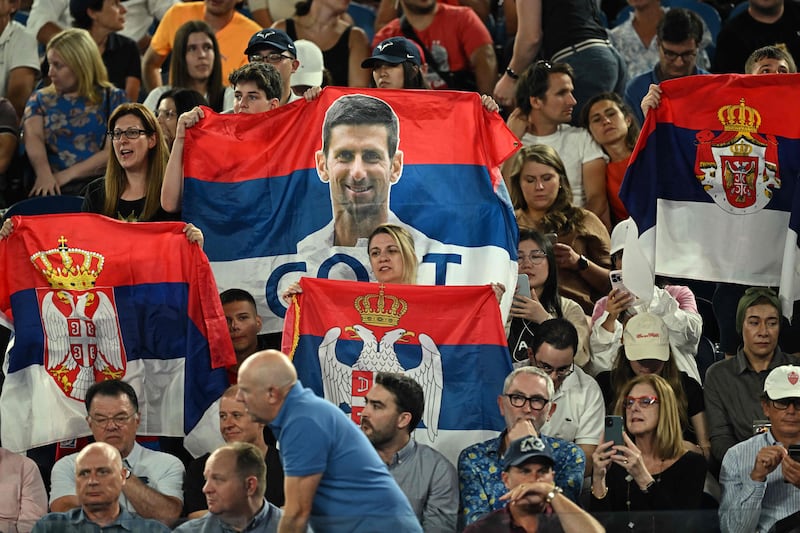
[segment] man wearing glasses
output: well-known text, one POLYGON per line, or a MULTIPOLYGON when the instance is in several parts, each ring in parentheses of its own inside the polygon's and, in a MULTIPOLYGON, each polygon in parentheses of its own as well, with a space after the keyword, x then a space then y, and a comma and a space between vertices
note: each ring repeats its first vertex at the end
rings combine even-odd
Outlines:
POLYGON ((578 502, 583 481, 586 460, 583 451, 573 443, 542 434, 541 429, 546 419, 556 407, 550 400, 554 394, 554 385, 549 375, 538 367, 527 366, 516 369, 505 378, 502 394, 497 398, 499 409, 506 422, 506 429, 497 437, 468 447, 461 452, 458 461, 458 469, 461 501, 460 506, 461 517, 465 525, 471 524, 484 515, 504 507, 506 500, 499 499, 509 491, 502 480, 503 458, 511 441, 530 435, 538 436, 553 450, 554 468, 554 482, 573 502, 578 502))
POLYGON ((250 39, 245 54, 250 62, 266 62, 274 66, 280 75, 282 91, 280 99, 280 106, 300 98, 292 93, 290 79, 292 74, 296 71, 300 64, 297 58, 297 52, 293 40, 282 30, 274 28, 268 28, 255 33, 250 39))
POLYGON ((679 8, 673 8, 666 13, 659 23, 657 30, 657 42, 659 50, 659 61, 651 70, 636 77, 629 82, 625 90, 624 99, 636 116, 641 125, 644 121, 644 115, 641 108, 642 101, 648 92, 651 84, 657 85, 663 81, 698 74, 708 74, 707 70, 697 67, 696 62, 700 44, 703 36, 703 24, 699 16, 690 10, 679 8))
MULTIPOLYGON (((800 445, 800 366, 784 365, 773 369, 766 378, 761 399, 761 408, 771 424, 770 430, 755 435, 729 449, 724 458, 720 478, 722 499, 719 509, 720 520, 723 531, 769 531, 778 522, 789 517, 786 522, 797 525, 800 500, 800 455, 792 450, 793 445, 800 445)), ((776 531, 789 531, 777 526, 776 531)))
MULTIPOLYGON (((184 467, 180 460, 168 454, 147 449, 135 442, 136 434, 140 421, 138 402, 134 389, 127 383, 117 380, 108 380, 96 383, 87 390, 85 401, 88 415, 86 419, 95 441, 109 444, 119 450, 126 473, 126 480, 119 497, 119 503, 123 508, 144 518, 153 518, 171 527, 182 511, 184 467)), ((78 454, 73 454, 58 460, 52 470, 52 482, 50 498, 50 507, 52 512, 65 512, 80 506, 76 491, 76 459, 78 454)))
MULTIPOLYGON (((574 363, 574 359, 578 344, 578 337, 576 329, 567 319, 555 318, 542 323, 538 329, 531 348, 530 363, 546 372, 553 381, 555 390, 551 398, 553 406, 549 415, 541 429, 544 434, 577 444, 584 452, 586 457, 590 457, 602 439, 605 408, 601 389, 595 380, 574 363)), ((591 461, 586 461, 586 475, 591 473, 591 461)))

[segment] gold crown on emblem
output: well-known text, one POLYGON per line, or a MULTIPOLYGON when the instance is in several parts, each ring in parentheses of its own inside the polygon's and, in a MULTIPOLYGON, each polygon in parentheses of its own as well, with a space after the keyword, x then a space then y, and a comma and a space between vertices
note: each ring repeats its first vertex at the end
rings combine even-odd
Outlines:
POLYGON ((745 105, 745 99, 741 98, 739 104, 730 105, 719 108, 718 113, 718 118, 723 126, 725 131, 733 131, 741 133, 753 133, 757 131, 761 123, 761 117, 759 112, 755 109, 745 105))
POLYGON ((380 284, 379 294, 369 294, 357 297, 354 301, 354 305, 356 309, 361 316, 363 323, 367 325, 388 327, 391 326, 397 326, 401 317, 407 312, 407 304, 405 300, 391 295, 384 296, 384 285, 380 284))
POLYGON ((750 144, 742 143, 741 142, 730 146, 729 149, 732 154, 739 156, 744 156, 749 155, 752 151, 753 147, 750 144))
POLYGON ((53 289, 76 290, 83 290, 93 288, 99 275, 103 268, 104 256, 99 253, 68 247, 66 238, 62 235, 58 241, 58 247, 49 250, 37 252, 30 257, 31 261, 47 280, 53 289))

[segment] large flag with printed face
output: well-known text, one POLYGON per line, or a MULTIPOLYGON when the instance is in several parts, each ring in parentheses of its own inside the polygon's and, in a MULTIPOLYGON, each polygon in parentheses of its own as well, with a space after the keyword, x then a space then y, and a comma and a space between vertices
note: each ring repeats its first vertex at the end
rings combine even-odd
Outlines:
POLYGON ((201 248, 188 242, 179 223, 125 223, 90 213, 25 217, 13 217, 14 231, 0 243, 0 319, 15 332, 4 365, 5 380, 0 399, 0 422, 3 446, 18 452, 37 446, 89 434, 84 397, 87 389, 98 380, 121 379, 132 385, 137 393, 141 414, 140 435, 188 436, 189 446, 207 438, 218 439, 218 427, 211 405, 227 387, 226 367, 236 362, 211 269, 201 248))
POLYGON ((475 93, 327 88, 315 102, 298 101, 261 115, 218 115, 206 110, 206 117, 187 131, 184 172, 183 216, 205 231, 205 246, 220 289, 244 288, 255 296, 265 331, 280 331, 286 306, 279 295, 301 276, 365 281, 374 280, 366 252, 366 237, 381 221, 403 225, 412 233, 420 266, 417 283, 429 285, 475 285, 498 281, 508 287, 503 309, 507 311, 516 281, 517 226, 508 196, 496 167, 516 150, 517 141, 497 113, 486 112, 475 93))
MULTIPOLYGON (((619 195, 641 231, 640 243, 657 273, 685 278, 763 286, 779 286, 784 313, 791 317, 791 303, 800 297, 800 264, 797 253, 800 228, 800 119, 800 75, 739 75, 693 76, 661 83, 663 93, 660 107, 649 113, 619 195)), ((626 282, 635 272, 625 274, 626 282)))
POLYGON ((438 287, 351 282, 305 278, 300 282, 303 292, 294 298, 286 317, 282 349, 292 357, 301 382, 349 413, 355 424, 359 423, 366 395, 373 386, 376 372, 400 372, 412 377, 423 389, 426 403, 421 425, 415 432, 416 440, 433 446, 454 461, 465 445, 493 436, 505 427, 496 402, 505 378, 513 370, 496 296, 488 286, 438 287))

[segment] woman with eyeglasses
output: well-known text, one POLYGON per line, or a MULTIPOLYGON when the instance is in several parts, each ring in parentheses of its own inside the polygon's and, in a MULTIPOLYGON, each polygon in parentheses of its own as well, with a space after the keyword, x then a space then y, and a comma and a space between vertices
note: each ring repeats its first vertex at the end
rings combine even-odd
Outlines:
POLYGON ((155 114, 163 133, 169 150, 171 151, 176 135, 178 117, 182 114, 198 106, 203 105, 208 106, 208 103, 202 94, 190 89, 175 88, 164 92, 159 98, 155 114))
POLYGON ((124 91, 113 86, 108 80, 107 72, 95 42, 86 30, 74 28, 57 33, 48 43, 46 54, 49 64, 50 85, 34 92, 28 100, 23 117, 24 141, 26 151, 36 177, 30 195, 79 194, 90 180, 102 174, 109 155, 105 147, 107 122, 112 110, 127 100, 124 91))
MULTIPOLYGON (((693 531, 689 517, 679 513, 666 513, 661 511, 700 509, 707 467, 704 456, 686 449, 681 433, 677 402, 672 388, 666 380, 654 374, 644 374, 628 382, 621 389, 613 411, 624 419, 623 444, 616 444, 606 436, 606 442, 599 444, 592 456, 593 464, 590 509, 594 511, 613 511, 605 525, 609 531, 693 531)), ((649 339, 639 338, 641 344, 646 345, 649 339)))
POLYGON ((155 111, 161 96, 167 91, 173 88, 191 89, 203 95, 212 109, 217 112, 222 112, 233 108, 234 94, 232 88, 223 86, 222 57, 217 40, 211 27, 205 21, 193 20, 185 23, 177 30, 174 40, 169 73, 169 85, 154 88, 146 98, 144 104, 148 109, 155 111))
POLYGON ((661 316, 648 312, 644 312, 634 316, 628 321, 623 334, 623 342, 619 347, 617 356, 612 370, 599 373, 596 380, 602 391, 608 410, 612 411, 619 392, 629 380, 642 375, 658 375, 667 381, 675 393, 682 435, 688 449, 703 454, 707 459, 710 454, 710 437, 702 388, 698 382, 686 373, 679 370, 674 359, 669 341, 669 330, 661 316), (651 339, 648 343, 637 342, 640 338, 651 339))
POLYGON ((542 233, 553 233, 556 240, 553 266, 558 268, 559 290, 562 295, 577 302, 586 314, 591 314, 594 302, 607 292, 609 287, 609 234, 600 219, 592 212, 572 204, 572 192, 563 162, 554 149, 546 145, 530 145, 522 148, 513 159, 508 180, 510 194, 519 226, 534 229, 542 233))
POLYGON ((579 339, 578 351, 575 355, 575 363, 582 367, 589 361, 588 342, 589 329, 583 310, 576 302, 559 295, 557 268, 549 267, 556 264, 553 246, 547 238, 537 231, 520 227, 519 237, 518 256, 519 275, 527 275, 529 287, 529 295, 520 293, 519 287, 512 302, 508 332, 508 344, 514 366, 529 365, 530 348, 533 343, 538 328, 541 323, 552 318, 566 318, 576 327, 579 339))

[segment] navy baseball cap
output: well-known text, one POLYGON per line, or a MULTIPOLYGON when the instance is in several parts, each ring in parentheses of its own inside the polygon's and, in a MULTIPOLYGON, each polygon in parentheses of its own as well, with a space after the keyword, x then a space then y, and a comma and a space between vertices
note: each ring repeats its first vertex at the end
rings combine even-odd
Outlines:
POLYGON ((506 471, 513 466, 519 466, 531 460, 536 459, 551 465, 555 463, 550 447, 540 438, 530 435, 511 442, 508 449, 502 459, 503 470, 506 471))
POLYGON ((248 56, 266 48, 270 48, 291 53, 295 59, 298 55, 293 40, 289 37, 287 33, 282 30, 274 28, 269 28, 259 31, 250 38, 247 49, 243 53, 248 56))
POLYGON ((383 62, 396 65, 407 61, 419 67, 422 63, 420 52, 416 44, 404 37, 393 37, 385 40, 378 44, 374 49, 371 57, 364 60, 361 64, 362 68, 373 68, 379 62, 383 62))

